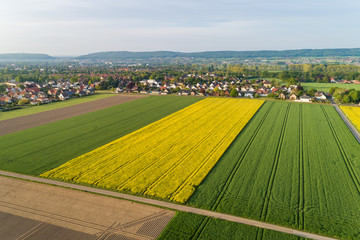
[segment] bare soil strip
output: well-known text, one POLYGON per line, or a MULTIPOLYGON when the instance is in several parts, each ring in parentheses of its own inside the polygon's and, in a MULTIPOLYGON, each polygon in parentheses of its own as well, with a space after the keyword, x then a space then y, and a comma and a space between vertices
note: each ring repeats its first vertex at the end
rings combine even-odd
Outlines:
POLYGON ((119 199, 102 196, 74 190, 10 178, 1 176, 0 179, 0 218, 6 218, 7 226, 0 227, 0 236, 8 234, 12 235, 17 232, 23 232, 25 239, 52 239, 45 237, 60 231, 65 234, 84 233, 84 239, 104 239, 139 239, 143 240, 156 239, 163 229, 172 218, 175 212, 151 206, 136 203, 119 199), (12 231, 13 227, 19 231, 12 231), (9 219, 12 220, 10 225, 9 219))
POLYGON ((98 238, 96 236, 53 225, 22 217, 7 213, 0 212, 0 219, 1 223, 0 230, 0 239, 15 240, 36 240, 59 239, 72 239, 91 240, 95 240, 98 238))
POLYGON ((115 96, 106 98, 71 106, 61 108, 43 112, 11 119, 0 121, 0 136, 3 135, 30 128, 57 121, 69 118, 91 112, 109 107, 137 99, 146 96, 142 95, 117 95, 115 96))
MULTIPOLYGON (((142 203, 150 204, 156 206, 163 207, 179 211, 192 213, 201 215, 225 220, 244 224, 257 227, 276 231, 311 239, 322 240, 334 240, 332 238, 293 229, 272 224, 239 217, 206 210, 196 208, 172 203, 151 199, 105 190, 88 187, 79 185, 62 182, 46 179, 30 176, 15 173, 0 171, 0 175, 12 177, 38 182, 79 190, 113 197, 120 198, 142 203)), ((2 195, 0 191, 0 196, 2 195)), ((3 184, 0 186, 4 186, 3 184)), ((53 191, 55 192, 59 190, 53 191)))

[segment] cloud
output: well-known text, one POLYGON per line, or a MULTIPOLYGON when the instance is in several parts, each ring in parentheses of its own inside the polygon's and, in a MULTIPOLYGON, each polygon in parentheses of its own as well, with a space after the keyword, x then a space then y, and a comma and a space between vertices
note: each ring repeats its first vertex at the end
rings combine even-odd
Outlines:
POLYGON ((185 0, 179 1, 157 0, 101 0, 13 0, 0 2, 0 34, 3 52, 30 51, 44 52, 52 54, 81 54, 93 51, 112 50, 179 50, 184 51, 225 50, 281 49, 294 48, 309 48, 333 46, 355 46, 355 39, 360 37, 356 30, 360 17, 359 13, 360 1, 350 0, 337 1, 333 0, 305 0, 300 3, 293 0, 226 0, 222 1, 204 0, 185 0), (341 41, 339 35, 343 36, 341 41))

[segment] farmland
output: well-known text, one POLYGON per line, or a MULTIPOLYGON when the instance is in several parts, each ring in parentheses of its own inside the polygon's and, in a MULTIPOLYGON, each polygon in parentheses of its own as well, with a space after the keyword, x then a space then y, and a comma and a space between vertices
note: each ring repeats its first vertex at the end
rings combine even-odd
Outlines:
POLYGON ((340 107, 345 114, 350 120, 356 128, 360 131, 360 109, 359 107, 341 106, 340 107))
MULTIPOLYGON (((187 97, 157 97, 153 96, 68 119, 0 137, 0 168, 5 170, 53 178, 78 183, 167 199, 197 207, 276 224, 314 233, 345 239, 359 239, 360 232, 360 146, 332 106, 271 101, 263 103, 264 101, 217 98, 207 99, 187 97)), ((262 229, 185 213, 178 213, 165 232, 161 235, 161 239, 206 239, 212 236, 231 239, 247 237, 251 239, 292 239, 290 236, 262 229)))
MULTIPOLYGON (((358 143, 332 106, 274 102, 267 102, 231 145, 186 204, 212 210, 273 223, 311 232, 347 239, 354 239, 359 236, 360 216, 360 186, 359 182, 360 170, 360 152, 358 143)), ((197 236, 207 229, 211 221, 204 218, 198 230, 193 234, 197 236)), ((256 233, 258 238, 264 237, 264 231, 260 228, 256 233)))
MULTIPOLYGON (((346 89, 351 89, 360 90, 360 84, 352 84, 332 83, 326 83, 306 82, 301 82, 301 86, 306 90, 315 89, 319 91, 328 92, 330 88, 334 87, 346 89)), ((288 83, 283 81, 278 78, 264 78, 270 81, 274 80, 280 84, 283 85, 287 85, 288 83)))
POLYGON ((20 239, 53 240, 70 239, 93 240, 101 238, 106 239, 118 240, 123 239, 136 239, 140 240, 149 239, 155 239, 160 233, 170 219, 174 216, 175 212, 162 209, 151 206, 99 195, 38 183, 0 176, 0 182, 1 186, 0 191, 1 198, 0 211, 1 226, 0 231, 0 240, 20 239), (108 231, 111 227, 112 231, 108 231))
POLYGON ((145 126, 202 99, 194 96, 185 98, 177 97, 163 97, 151 96, 97 111, 60 121, 2 136, 0 136, 0 147, 1 151, 0 160, 0 169, 9 171, 22 173, 26 174, 37 175, 54 168, 74 158, 145 126))
POLYGON ((138 98, 145 97, 144 95, 118 95, 103 99, 99 99, 95 101, 88 102, 66 107, 61 108, 24 116, 13 119, 9 119, 1 121, 0 128, 0 136, 15 132, 58 121, 81 115, 91 112, 117 105, 127 102, 132 101, 138 98))
POLYGON ((0 112, 0 121, 2 120, 11 119, 17 117, 25 116, 46 111, 57 109, 61 108, 75 105, 83 103, 87 103, 93 101, 110 97, 114 96, 113 95, 107 94, 97 94, 93 95, 79 98, 75 98, 65 101, 58 102, 54 102, 50 104, 47 104, 36 106, 5 112, 0 112))
MULTIPOLYGON (((173 240, 180 239, 178 240, 195 239, 257 239, 256 235, 259 228, 241 224, 203 216, 187 213, 181 212, 176 214, 176 215, 173 219, 165 229, 158 239, 159 240, 173 240), (197 231, 205 221, 208 223, 201 233, 197 231)), ((290 240, 295 240, 300 239, 296 236, 269 230, 264 230, 264 234, 263 239, 290 240)))
POLYGON ((184 203, 194 192, 194 186, 198 186, 239 133, 264 102, 257 100, 247 100, 212 98, 205 99, 156 122, 90 152, 76 158, 59 167, 45 173, 42 176, 118 190, 129 191, 184 203))
POLYGON ((346 89, 351 89, 360 90, 360 84, 349 84, 331 83, 318 83, 304 82, 300 84, 304 89, 308 90, 312 88, 316 89, 319 91, 321 91, 328 92, 331 87, 334 87, 346 89))

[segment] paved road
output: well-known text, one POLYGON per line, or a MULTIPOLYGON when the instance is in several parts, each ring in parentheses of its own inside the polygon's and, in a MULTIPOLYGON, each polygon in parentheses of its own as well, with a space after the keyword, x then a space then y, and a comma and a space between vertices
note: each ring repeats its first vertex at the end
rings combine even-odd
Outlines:
POLYGON ((230 215, 196 208, 162 201, 140 197, 131 195, 99 189, 84 186, 62 182, 41 178, 19 174, 10 172, 0 171, 0 175, 5 176, 13 177, 21 179, 50 184, 57 186, 65 187, 78 190, 124 199, 142 203, 149 204, 179 211, 192 213, 209 217, 212 217, 225 220, 253 226, 285 233, 298 236, 312 239, 325 240, 329 240, 334 238, 326 237, 293 229, 276 225, 258 221, 248 219, 230 215))
POLYGON ((333 104, 333 105, 340 116, 346 124, 352 133, 359 143, 360 143, 360 135, 356 128, 354 127, 350 121, 345 115, 342 111, 338 106, 337 104, 333 104))

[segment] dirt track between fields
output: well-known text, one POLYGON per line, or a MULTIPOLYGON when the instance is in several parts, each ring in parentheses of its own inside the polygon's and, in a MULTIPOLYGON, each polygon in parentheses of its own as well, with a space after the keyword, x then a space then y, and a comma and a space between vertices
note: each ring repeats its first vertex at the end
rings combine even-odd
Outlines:
POLYGON ((313 239, 318 240, 336 240, 333 238, 327 237, 298 230, 268 223, 263 222, 244 218, 212 211, 181 205, 163 201, 136 196, 89 187, 47 179, 36 177, 26 175, 3 171, 0 170, 0 175, 14 177, 21 179, 33 181, 50 184, 57 186, 60 186, 98 194, 135 201, 141 203, 150 204, 154 206, 164 207, 169 209, 191 213, 225 220, 239 223, 262 228, 272 230, 289 234, 301 237, 313 239))
POLYGON ((110 97, 89 102, 61 108, 47 111, 30 115, 15 118, 6 120, 0 121, 0 136, 19 131, 34 127, 53 122, 69 118, 91 112, 109 107, 134 100, 146 96, 142 95, 115 95, 117 96, 110 97))
POLYGON ((151 206, 136 203, 119 199, 63 188, 5 177, 0 177, 0 224, 0 239, 18 239, 19 236, 33 236, 22 239, 51 239, 51 235, 61 233, 68 236, 60 239, 71 239, 75 234, 79 235, 83 234, 82 239, 142 239, 147 240, 156 238, 171 219, 174 216, 175 212, 151 206), (36 233, 37 237, 33 235, 36 233))
POLYGON ((349 129, 352 133, 358 142, 360 143, 360 134, 351 122, 346 116, 343 112, 339 107, 338 105, 334 104, 333 105, 340 116, 348 127, 349 129))

